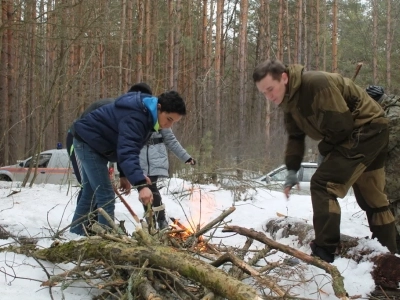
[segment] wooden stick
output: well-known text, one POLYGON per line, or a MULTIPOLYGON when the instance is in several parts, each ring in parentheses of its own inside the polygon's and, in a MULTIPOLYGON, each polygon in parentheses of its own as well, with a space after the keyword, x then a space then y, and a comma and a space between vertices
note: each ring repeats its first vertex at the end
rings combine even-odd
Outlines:
POLYGON ((140 224, 140 220, 139 218, 129 205, 122 195, 119 192, 115 186, 114 187, 114 191, 121 201, 125 206, 128 210, 136 222, 140 224))
POLYGON ((234 255, 228 252, 219 257, 216 261, 212 262, 211 265, 218 267, 228 261, 232 262, 235 266, 248 274, 252 276, 262 284, 266 286, 277 295, 284 298, 286 294, 271 277, 267 276, 263 276, 255 269, 234 255))
POLYGON ((356 67, 355 73, 352 78, 352 80, 353 82, 356 78, 363 64, 362 62, 359 62, 356 67))
POLYGON ((249 229, 237 226, 225 226, 221 232, 236 232, 242 235, 252 238, 273 248, 300 259, 306 262, 322 269, 331 274, 332 278, 332 285, 335 295, 339 298, 343 300, 348 299, 346 291, 344 287, 343 277, 342 276, 336 267, 318 258, 309 255, 291 247, 286 245, 281 244, 267 237, 264 233, 249 229))
POLYGON ((234 212, 236 208, 233 206, 226 210, 220 215, 202 228, 193 235, 197 238, 199 237, 213 228, 213 226, 217 224, 223 220, 229 215, 234 212))
MULTIPOLYGON (((121 231, 115 223, 113 219, 110 216, 103 208, 99 208, 98 211, 107 221, 112 229, 113 229, 114 233, 119 234, 120 230, 121 231)), ((102 227, 101 225, 100 223, 100 227, 102 227)))

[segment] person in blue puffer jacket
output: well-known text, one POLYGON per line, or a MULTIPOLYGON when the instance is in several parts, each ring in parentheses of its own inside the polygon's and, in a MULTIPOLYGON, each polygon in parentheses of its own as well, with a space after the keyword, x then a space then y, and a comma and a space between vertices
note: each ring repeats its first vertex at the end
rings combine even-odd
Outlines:
MULTIPOLYGON (((164 129, 169 128, 186 114, 186 106, 181 96, 176 91, 170 91, 162 94, 158 97, 154 97, 149 94, 137 92, 129 92, 117 98, 114 102, 104 105, 75 121, 71 128, 71 132, 74 137, 73 143, 75 152, 81 162, 82 170, 82 180, 83 186, 81 198, 77 205, 71 225, 70 232, 82 235, 86 234, 84 228, 88 222, 88 216, 95 195, 97 207, 104 209, 114 220, 115 199, 113 187, 108 174, 107 162, 117 162, 120 169, 120 176, 126 179, 120 181, 120 188, 129 194, 132 185, 141 188, 139 192, 139 200, 145 205, 153 201, 153 195, 148 185, 152 184, 150 179, 144 175, 139 162, 139 153, 152 133, 164 129)), ((108 227, 108 221, 100 214, 97 222, 108 227)))
MULTIPOLYGON (((81 166, 80 162, 77 158, 73 146, 73 136, 70 127, 67 134, 66 143, 66 147, 68 151, 70 159, 71 164, 76 178, 81 188, 78 193, 76 202, 78 203, 80 199, 82 192, 81 166)), ((96 101, 89 105, 78 118, 82 118, 89 113, 99 108, 104 105, 109 104, 115 101, 115 98, 105 98, 96 101)), ((128 92, 139 92, 148 94, 152 96, 152 92, 150 86, 143 82, 132 85, 128 92)), ((120 169, 117 165, 118 170, 120 169)))
MULTIPOLYGON (((154 132, 140 152, 140 164, 144 174, 148 176, 152 183, 149 187, 153 194, 153 201, 152 206, 155 216, 151 222, 157 220, 158 228, 161 230, 167 227, 168 223, 165 216, 165 208, 162 202, 162 198, 157 186, 157 181, 159 177, 170 177, 168 172, 169 166, 167 148, 173 152, 177 158, 186 163, 195 166, 196 162, 181 145, 170 128, 167 129, 163 129, 158 132, 154 132)), ((143 205, 146 213, 148 209, 148 205, 143 205)), ((147 217, 146 219, 150 221, 151 219, 147 217)))

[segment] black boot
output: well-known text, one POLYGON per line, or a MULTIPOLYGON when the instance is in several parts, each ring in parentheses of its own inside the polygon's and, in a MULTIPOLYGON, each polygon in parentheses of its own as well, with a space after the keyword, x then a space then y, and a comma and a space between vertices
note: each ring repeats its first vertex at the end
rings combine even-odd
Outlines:
POLYGON ((312 241, 310 244, 310 245, 312 252, 311 256, 315 256, 318 257, 326 262, 331 263, 334 261, 334 254, 319 246, 314 243, 316 242, 312 241))
POLYGON ((157 221, 158 225, 158 229, 161 230, 162 230, 168 227, 168 223, 165 219, 161 219, 157 221))

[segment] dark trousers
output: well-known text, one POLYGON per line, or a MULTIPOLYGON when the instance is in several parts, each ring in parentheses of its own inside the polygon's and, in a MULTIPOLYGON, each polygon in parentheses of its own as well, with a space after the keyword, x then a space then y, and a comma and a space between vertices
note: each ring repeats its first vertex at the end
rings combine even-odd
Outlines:
POLYGON ((324 160, 311 179, 311 195, 314 215, 313 219, 315 234, 315 243, 319 246, 324 248, 331 253, 334 253, 339 243, 340 235, 340 223, 341 211, 336 197, 344 198, 351 186, 354 190, 356 199, 360 207, 366 212, 370 229, 372 233, 372 238, 376 237, 381 244, 385 246, 392 252, 396 253, 396 232, 394 218, 389 208, 389 203, 384 192, 385 180, 384 165, 387 151, 388 137, 387 119, 379 118, 355 130, 349 140, 334 149, 324 160))
POLYGON ((398 254, 400 254, 400 200, 393 202, 390 204, 390 208, 395 218, 395 224, 397 231, 396 239, 397 245, 398 254))
MULTIPOLYGON (((153 184, 150 186, 149 187, 153 194, 153 200, 152 207, 158 207, 162 205, 162 199, 159 191, 157 185, 158 176, 148 176, 153 184)), ((165 210, 161 210, 154 213, 154 220, 158 221, 165 220, 165 210)), ((145 212, 147 212, 148 208, 147 206, 143 205, 145 212)))
MULTIPOLYGON (((73 170, 75 176, 80 185, 82 186, 82 183, 81 170, 79 166, 73 146, 73 135, 68 131, 66 142, 66 146, 69 156, 73 170)), ((82 194, 82 189, 80 189, 80 190, 77 197, 77 201, 78 203, 80 199, 82 194)))
MULTIPOLYGON (((77 205, 72 222, 73 223, 80 221, 71 227, 70 231, 77 234, 81 235, 85 234, 83 226, 87 227, 90 221, 89 213, 93 211, 95 206, 100 207, 114 220, 115 200, 115 195, 113 187, 109 177, 108 168, 108 160, 102 155, 85 143, 74 138, 74 148, 82 167, 82 195, 77 205), (81 217, 87 217, 83 219, 83 221, 81 217)), ((109 226, 107 219, 100 214, 98 214, 97 219, 98 223, 102 225, 109 226)))

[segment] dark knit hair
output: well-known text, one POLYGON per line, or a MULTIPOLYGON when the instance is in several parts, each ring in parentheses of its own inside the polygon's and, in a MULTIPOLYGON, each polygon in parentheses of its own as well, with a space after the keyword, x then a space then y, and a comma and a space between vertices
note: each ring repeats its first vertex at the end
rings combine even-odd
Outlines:
POLYGON ((280 80, 282 75, 286 70, 286 66, 280 61, 276 59, 269 59, 265 61, 256 66, 255 70, 253 72, 253 79, 255 83, 259 82, 268 75, 272 75, 270 76, 275 80, 281 81, 280 80))
POLYGON ((129 90, 128 92, 139 92, 148 94, 152 95, 152 91, 149 85, 143 82, 142 83, 138 83, 133 85, 129 90))
POLYGON ((375 101, 379 102, 379 101, 382 97, 384 95, 384 91, 383 87, 375 85, 369 85, 366 89, 366 91, 370 97, 374 99, 375 101))
POLYGON ((186 108, 185 103, 181 96, 180 96, 178 92, 174 91, 163 92, 159 97, 158 95, 158 104, 162 105, 161 106, 160 109, 161 112, 176 113, 180 115, 186 115, 186 108))

